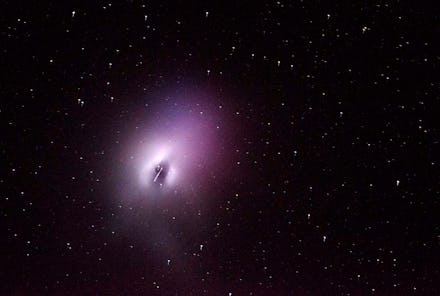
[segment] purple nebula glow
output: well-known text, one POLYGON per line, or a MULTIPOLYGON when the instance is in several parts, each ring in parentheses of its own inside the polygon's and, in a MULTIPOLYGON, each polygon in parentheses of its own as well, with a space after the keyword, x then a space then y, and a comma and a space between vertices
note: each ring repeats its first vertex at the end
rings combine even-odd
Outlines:
POLYGON ((124 198, 129 198, 134 196, 138 199, 147 201, 156 200, 169 200, 179 198, 192 198, 209 189, 218 181, 222 166, 227 162, 224 156, 223 126, 220 122, 219 107, 208 107, 192 102, 168 102, 168 105, 155 109, 153 114, 148 116, 148 120, 136 122, 135 133, 130 140, 125 151, 126 159, 124 167, 124 177, 131 179, 124 192, 124 198))

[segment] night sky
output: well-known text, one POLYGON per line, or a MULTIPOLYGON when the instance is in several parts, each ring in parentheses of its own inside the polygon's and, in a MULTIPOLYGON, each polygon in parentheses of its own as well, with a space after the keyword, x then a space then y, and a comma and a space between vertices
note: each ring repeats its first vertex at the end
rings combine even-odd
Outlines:
POLYGON ((0 231, 0 295, 440 295, 440 270, 439 127, 436 119, 440 108, 440 20, 438 7, 401 1, 164 1, 106 1, 75 2, 3 1, 0 5, 0 231))

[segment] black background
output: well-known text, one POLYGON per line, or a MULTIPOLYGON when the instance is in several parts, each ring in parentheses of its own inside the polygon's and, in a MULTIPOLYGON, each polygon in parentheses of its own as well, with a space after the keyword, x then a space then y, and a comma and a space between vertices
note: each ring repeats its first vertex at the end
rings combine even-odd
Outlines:
POLYGON ((31 2, 2 1, 1 8, 0 163, 1 290, 4 295, 304 295, 434 295, 439 293, 439 164, 437 155, 439 135, 436 119, 439 108, 439 10, 434 6, 407 4, 401 1, 198 1, 147 1, 31 2), (143 110, 145 104, 154 105, 172 92, 177 97, 186 91, 203 92, 224 106, 223 121, 230 131, 223 141, 232 147, 228 172, 221 190, 213 190, 214 200, 203 205, 169 210, 178 218, 173 222, 167 208, 134 209, 137 215, 151 216, 178 245, 165 247, 154 238, 153 224, 133 223, 122 227, 130 214, 120 210, 113 196, 118 183, 117 169, 124 152, 120 145, 149 112, 143 110))

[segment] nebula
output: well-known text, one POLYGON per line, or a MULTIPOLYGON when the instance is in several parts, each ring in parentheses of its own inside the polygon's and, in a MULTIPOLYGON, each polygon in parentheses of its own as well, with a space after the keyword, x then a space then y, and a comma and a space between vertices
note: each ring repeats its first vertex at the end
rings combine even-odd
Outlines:
POLYGON ((145 120, 139 119, 132 137, 126 144, 126 161, 124 162, 123 177, 130 179, 125 187, 124 199, 135 197, 146 202, 150 201, 165 200, 196 197, 205 190, 209 190, 219 179, 222 165, 227 162, 223 155, 225 150, 223 136, 223 127, 221 123, 220 108, 192 101, 173 100, 153 109, 146 116, 145 120))

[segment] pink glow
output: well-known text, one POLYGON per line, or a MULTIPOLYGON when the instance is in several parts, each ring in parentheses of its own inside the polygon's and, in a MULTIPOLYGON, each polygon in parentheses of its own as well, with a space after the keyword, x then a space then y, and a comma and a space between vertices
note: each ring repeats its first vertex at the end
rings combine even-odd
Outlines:
POLYGON ((219 127, 218 114, 212 114, 212 108, 203 108, 197 103, 176 104, 160 108, 143 124, 137 127, 133 137, 129 142, 126 152, 129 159, 125 164, 125 177, 132 176, 131 191, 139 193, 137 197, 144 200, 170 200, 171 198, 192 197, 206 189, 213 183, 213 179, 217 179, 220 172, 220 161, 223 148, 221 144, 221 131, 219 127), (154 170, 162 163, 166 163, 167 168, 160 183, 155 181, 160 173, 154 170))

